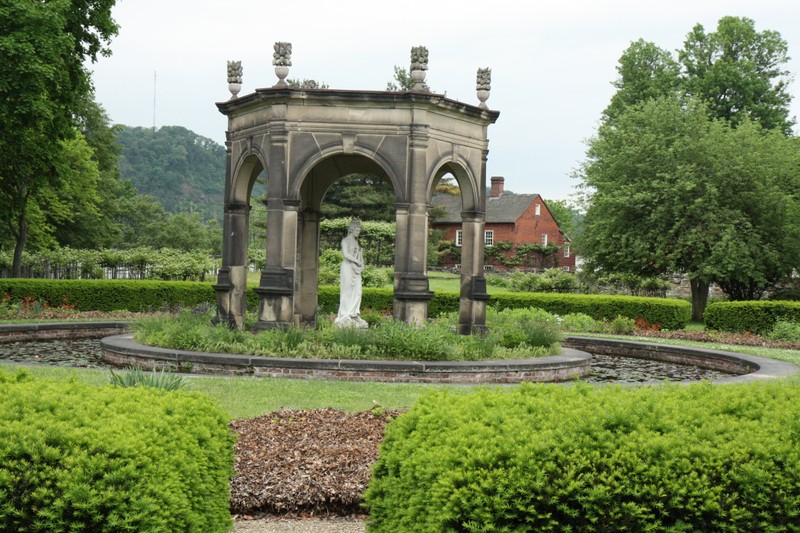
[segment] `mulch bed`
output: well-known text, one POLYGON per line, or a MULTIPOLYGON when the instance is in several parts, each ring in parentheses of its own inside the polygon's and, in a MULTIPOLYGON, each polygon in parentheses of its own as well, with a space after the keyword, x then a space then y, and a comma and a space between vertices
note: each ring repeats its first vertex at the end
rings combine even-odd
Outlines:
POLYGON ((244 518, 266 514, 305 516, 351 515, 364 513, 361 504, 382 439, 385 424, 398 415, 400 411, 376 410, 353 413, 327 409, 314 410, 282 410, 254 418, 235 420, 229 425, 238 436, 236 444, 235 476, 231 484, 231 511, 244 518))

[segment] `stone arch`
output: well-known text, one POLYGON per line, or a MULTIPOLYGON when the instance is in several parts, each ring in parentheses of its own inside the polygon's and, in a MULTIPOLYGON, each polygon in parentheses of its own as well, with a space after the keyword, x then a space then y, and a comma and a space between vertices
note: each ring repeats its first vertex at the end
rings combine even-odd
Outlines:
POLYGON ((362 151, 355 150, 348 154, 338 150, 330 150, 312 158, 301 167, 301 171, 290 183, 289 196, 299 202, 297 230, 297 241, 296 274, 295 284, 296 290, 295 314, 299 316, 299 321, 306 324, 315 322, 318 301, 317 292, 319 273, 321 206, 330 187, 339 179, 356 173, 369 174, 389 180, 395 191, 395 201, 403 191, 398 189, 398 180, 385 170, 385 163, 362 151))
POLYGON ((250 198, 254 183, 259 174, 267 168, 263 155, 256 150, 254 150, 249 153, 242 154, 232 173, 232 181, 230 189, 230 197, 225 200, 234 203, 249 203, 250 198))
MULTIPOLYGON (((266 256, 258 288, 259 318, 254 330, 282 327, 299 322, 314 322, 316 310, 316 283, 318 276, 319 208, 330 185, 338 178, 361 170, 389 179, 395 189, 397 222, 393 313, 397 319, 416 323, 426 320, 428 301, 432 298, 427 279, 427 246, 428 214, 432 185, 439 172, 455 172, 465 192, 464 204, 482 220, 485 182, 488 126, 496 121, 500 114, 483 106, 470 105, 417 89, 408 92, 299 89, 277 86, 216 104, 219 110, 228 117, 224 242, 223 264, 217 282, 217 320, 240 326, 243 322, 245 244, 236 239, 247 229, 247 203, 258 168, 263 167, 268 181, 266 256)), ((472 312, 466 318, 464 333, 484 326, 480 314, 472 312)), ((462 306, 471 304, 464 299, 479 293, 462 291, 462 306)))
POLYGON ((442 161, 433 176, 430 188, 431 196, 437 183, 444 175, 452 174, 458 183, 461 196, 462 237, 461 254, 459 325, 459 332, 465 334, 485 329, 486 303, 489 298, 486 288, 486 282, 483 269, 484 263, 485 191, 481 182, 471 173, 467 161, 442 161))

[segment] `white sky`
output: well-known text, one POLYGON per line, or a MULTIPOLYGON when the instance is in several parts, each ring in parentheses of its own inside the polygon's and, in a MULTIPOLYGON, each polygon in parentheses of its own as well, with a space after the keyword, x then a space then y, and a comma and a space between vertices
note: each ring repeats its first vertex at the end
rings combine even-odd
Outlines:
MULTIPOLYGON (((776 30, 789 43, 789 70, 795 79, 800 71, 800 3, 796 0, 674 0, 666 3, 641 0, 484 1, 444 0, 389 2, 358 0, 301 0, 278 2, 251 0, 119 0, 112 14, 122 29, 111 45, 113 55, 92 66, 97 98, 116 124, 155 126, 180 125, 223 144, 227 119, 216 110, 215 102, 227 100, 226 60, 241 60, 244 71, 241 96, 277 82, 272 65, 273 42, 286 41, 293 43, 291 79, 315 79, 337 89, 383 90, 392 78, 394 65, 409 68, 411 46, 424 45, 429 49, 428 86, 450 98, 477 105, 475 81, 477 67, 492 67, 492 91, 486 105, 501 112, 498 122, 489 128, 490 147, 487 176, 505 176, 506 188, 518 193, 540 193, 547 199, 569 199, 577 182, 569 176, 584 158, 585 140, 594 134, 600 114, 610 101, 619 57, 632 41, 642 38, 672 52, 679 48, 694 25, 700 23, 711 33, 722 16, 742 16, 755 20, 757 31, 776 30)), ((795 97, 791 115, 800 115, 800 83, 796 80, 789 86, 795 97)))

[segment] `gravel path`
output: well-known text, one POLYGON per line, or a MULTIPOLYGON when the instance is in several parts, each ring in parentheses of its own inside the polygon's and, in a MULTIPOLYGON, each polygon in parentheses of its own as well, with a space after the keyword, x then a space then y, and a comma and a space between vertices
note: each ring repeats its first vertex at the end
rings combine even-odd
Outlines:
POLYGON ((267 518, 248 520, 239 520, 235 521, 234 533, 363 533, 365 529, 365 519, 355 518, 302 519, 291 519, 272 517, 267 518))

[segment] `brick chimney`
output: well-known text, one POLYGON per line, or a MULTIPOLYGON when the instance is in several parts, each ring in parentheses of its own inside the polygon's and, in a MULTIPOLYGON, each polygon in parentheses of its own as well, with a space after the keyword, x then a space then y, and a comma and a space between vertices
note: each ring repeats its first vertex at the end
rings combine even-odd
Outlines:
POLYGON ((502 195, 504 191, 504 177, 500 176, 492 176, 491 179, 491 184, 490 197, 494 198, 498 197, 502 195))

